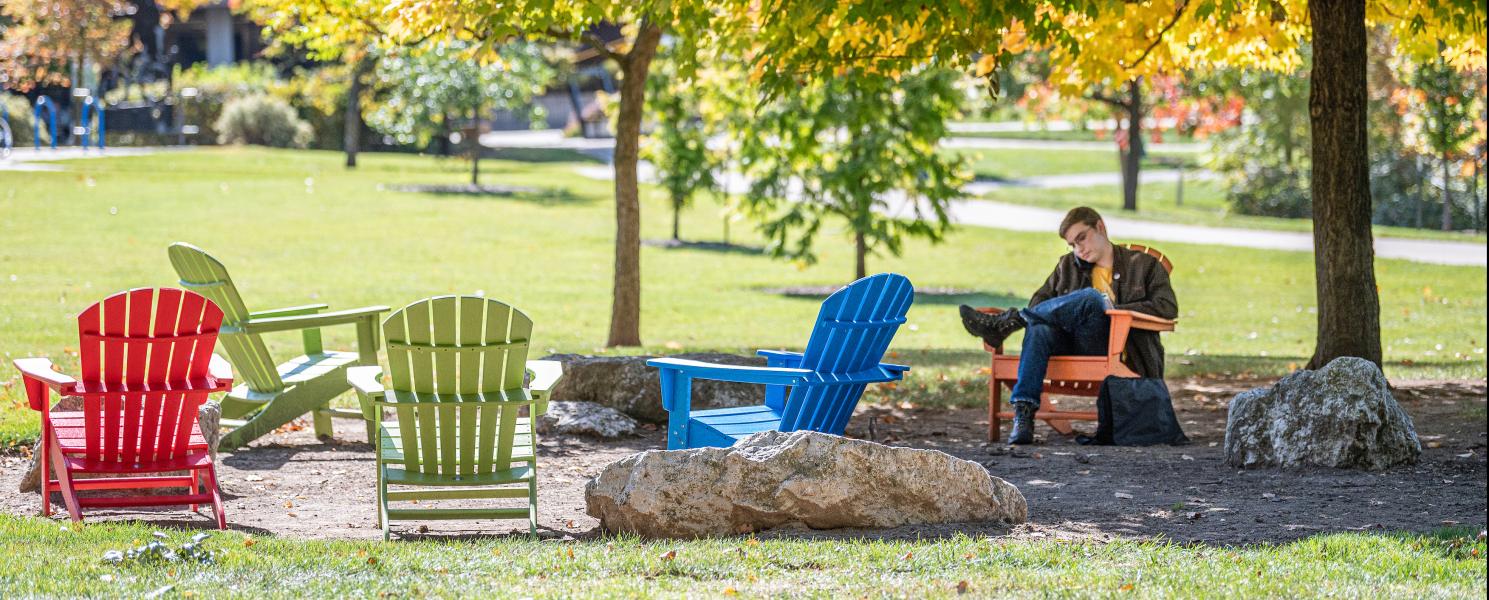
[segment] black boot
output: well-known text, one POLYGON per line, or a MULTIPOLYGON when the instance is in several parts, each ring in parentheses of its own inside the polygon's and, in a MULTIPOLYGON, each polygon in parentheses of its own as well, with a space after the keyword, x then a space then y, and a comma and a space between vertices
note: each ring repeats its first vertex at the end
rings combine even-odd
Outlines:
POLYGON ((1033 444, 1034 416, 1037 408, 1034 404, 1026 402, 1013 403, 1015 414, 1008 440, 1008 445, 1026 445, 1033 444))
POLYGON ((960 305, 959 312, 965 329, 971 334, 979 337, 990 346, 999 347, 1013 333, 1025 327, 1026 323, 1018 309, 1011 307, 999 314, 991 314, 980 312, 967 305, 960 305))

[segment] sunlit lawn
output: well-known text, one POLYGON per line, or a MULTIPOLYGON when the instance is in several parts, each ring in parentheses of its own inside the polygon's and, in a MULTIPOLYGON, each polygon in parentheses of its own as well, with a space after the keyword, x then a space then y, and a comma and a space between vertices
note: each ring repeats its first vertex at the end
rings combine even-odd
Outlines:
MULTIPOLYGON (((941 540, 807 540, 732 538, 685 541, 644 541, 627 537, 555 543, 514 538, 416 542, 318 541, 249 537, 237 532, 215 533, 203 545, 216 553, 215 564, 147 563, 114 564, 101 560, 105 550, 123 550, 152 539, 151 529, 138 525, 90 524, 77 531, 50 521, 0 516, 0 552, 13 559, 0 562, 0 596, 330 597, 433 597, 487 595, 503 597, 868 597, 1111 596, 1130 593, 1145 597, 1480 597, 1485 584, 1484 541, 1471 530, 1446 530, 1430 535, 1329 534, 1287 544, 1238 547, 1173 545, 1161 542, 1065 542, 957 537, 941 540)), ((191 532, 170 532, 166 543, 179 547, 191 532)))
MULTIPOLYGON (((358 171, 345 170, 337 153, 205 148, 194 152, 70 162, 58 173, 0 172, 0 219, 6 231, 0 246, 0 350, 6 357, 51 356, 67 371, 76 367, 76 313, 110 293, 133 286, 171 286, 177 281, 164 252, 170 242, 191 240, 226 263, 252 310, 319 302, 343 308, 372 304, 400 305, 436 294, 483 292, 524 309, 537 322, 534 352, 602 352, 609 318, 614 219, 611 184, 574 175, 575 164, 492 161, 483 166, 484 182, 531 186, 540 191, 507 198, 395 192, 392 183, 461 183, 467 164, 406 155, 365 155, 358 171)), ((828 226, 818 243, 822 262, 808 268, 751 252, 643 247, 643 347, 623 352, 751 351, 757 347, 800 348, 820 300, 784 296, 773 287, 843 284, 852 274, 851 249, 840 227, 828 226)), ((898 360, 916 366, 908 382, 893 390, 875 389, 868 399, 973 406, 984 400, 979 370, 986 356, 957 323, 956 304, 1022 305, 1065 249, 1056 235, 961 227, 939 245, 910 241, 902 258, 872 257, 869 270, 904 272, 923 290, 940 289, 941 295, 921 295, 893 345, 898 360)), ((1276 375, 1305 362, 1314 344, 1313 260, 1309 254, 1162 243, 1177 265, 1174 280, 1183 315, 1178 332, 1165 336, 1171 375, 1249 372, 1276 375)), ((1485 377, 1485 270, 1382 260, 1377 262, 1388 375, 1395 377, 1485 377)), ((0 445, 35 436, 35 424, 13 372, 0 376, 0 445)), ((705 198, 684 214, 683 235, 687 239, 718 240, 723 226, 718 206, 705 198)), ((644 238, 666 238, 671 219, 659 194, 649 194, 644 205, 644 238)), ((279 357, 289 357, 299 339, 291 333, 268 338, 279 357)), ((755 247, 760 241, 743 222, 733 225, 733 242, 755 247)), ((327 330, 329 342, 349 347, 350 330, 327 330)))

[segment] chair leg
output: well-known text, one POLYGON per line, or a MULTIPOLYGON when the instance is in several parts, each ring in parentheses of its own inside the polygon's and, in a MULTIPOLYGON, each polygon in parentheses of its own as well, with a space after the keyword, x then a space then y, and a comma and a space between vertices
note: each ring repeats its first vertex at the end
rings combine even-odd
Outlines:
POLYGON ((538 502, 537 497, 537 477, 536 468, 534 464, 532 478, 529 482, 529 514, 530 536, 536 537, 537 511, 538 502))
POLYGON ((1066 419, 1044 419, 1047 425, 1048 425, 1057 432, 1066 436, 1071 435, 1074 431, 1071 425, 1071 421, 1066 419))
POLYGON ((55 431, 50 431, 50 438, 49 451, 53 463, 53 467, 58 477, 58 487, 71 518, 75 522, 82 522, 82 517, 80 507, 63 455, 60 449, 60 443, 56 436, 55 431))
POLYGON ((211 496, 214 513, 219 530, 226 530, 225 512, 221 500, 219 488, 215 473, 215 465, 209 467, 202 473, 211 496))
POLYGON ((381 527, 384 541, 390 541, 390 526, 388 514, 388 502, 387 497, 388 491, 382 465, 378 463, 378 502, 379 508, 378 521, 381 527))
POLYGON ((53 484, 52 475, 49 469, 50 440, 49 427, 44 426, 44 430, 41 441, 40 453, 38 457, 39 465, 38 470, 41 486, 42 516, 46 517, 51 515, 51 508, 50 495, 53 484))
MULTIPOLYGON (((201 470, 192 470, 191 475, 190 494, 194 496, 200 493, 200 479, 202 474, 201 470)), ((198 512, 199 506, 193 503, 188 506, 189 510, 192 512, 198 512)))
POLYGON ((331 416, 324 411, 329 410, 329 405, 327 407, 316 411, 312 411, 313 425, 316 437, 319 439, 327 439, 333 437, 333 428, 331 416))
POLYGON ((999 442, 1001 425, 999 414, 1001 408, 1002 394, 1001 381, 995 377, 990 377, 989 389, 988 428, 988 442, 999 442))

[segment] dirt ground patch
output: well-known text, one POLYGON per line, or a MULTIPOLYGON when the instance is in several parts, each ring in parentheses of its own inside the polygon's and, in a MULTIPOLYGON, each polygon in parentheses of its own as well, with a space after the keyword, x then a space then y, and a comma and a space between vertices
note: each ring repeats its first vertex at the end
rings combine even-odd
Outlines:
MULTIPOLYGON (((1485 382, 1397 382, 1396 397, 1414 420, 1425 449, 1420 464, 1374 473, 1337 470, 1240 470, 1224 465, 1223 445, 1226 404, 1235 394, 1270 381, 1171 381, 1178 415, 1192 443, 1180 447, 1084 447, 1039 425, 1037 445, 1011 450, 1000 444, 985 444, 986 415, 983 409, 905 409, 879 405, 860 407, 846 432, 851 436, 896 445, 937 449, 984 465, 993 474, 1016 484, 1030 502, 1030 523, 1011 529, 994 525, 948 525, 887 530, 777 531, 770 536, 927 538, 957 534, 1070 539, 1165 538, 1180 542, 1228 544, 1285 541, 1325 532, 1425 530, 1444 525, 1485 526, 1486 506, 1486 390, 1485 382)), ((230 527, 241 531, 301 538, 376 538, 373 456, 359 421, 338 420, 336 440, 320 441, 307 429, 272 435, 239 452, 222 454, 219 469, 230 527)), ((584 513, 584 484, 609 462, 639 451, 664 446, 662 430, 620 443, 550 436, 539 440, 540 535, 549 540, 598 536, 598 522, 584 513)), ((394 532, 404 538, 526 534, 524 521, 395 522, 394 532)), ((210 517, 167 508, 135 511, 98 510, 87 514, 88 521, 136 519, 164 526, 210 528, 210 517)), ((0 481, 0 511, 17 515, 39 515, 40 498, 15 491, 28 460, 8 455, 0 481)))

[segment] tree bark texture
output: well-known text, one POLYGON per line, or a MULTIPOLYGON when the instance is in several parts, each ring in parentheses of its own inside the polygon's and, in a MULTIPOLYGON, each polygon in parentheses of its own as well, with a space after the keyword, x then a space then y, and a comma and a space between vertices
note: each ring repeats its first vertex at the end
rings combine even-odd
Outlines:
POLYGON ((347 94, 347 103, 345 113, 343 139, 345 155, 345 167, 354 169, 357 165, 357 156, 359 151, 362 131, 362 119, 360 101, 363 89, 363 81, 375 65, 370 53, 365 52, 354 62, 347 94))
POLYGON ((855 233, 855 280, 866 277, 866 259, 867 249, 865 237, 863 233, 855 233))
POLYGON ((1452 202, 1450 186, 1449 161, 1446 152, 1441 156, 1441 170, 1443 186, 1442 195, 1443 205, 1441 219, 1441 231, 1451 231, 1452 227, 1452 202))
POLYGON ((1123 104, 1128 121, 1127 138, 1127 146, 1121 157, 1123 200, 1123 209, 1127 211, 1137 211, 1139 177, 1141 164, 1144 153, 1142 122, 1145 110, 1141 88, 1141 77, 1128 82, 1128 92, 1123 104))
POLYGON ((479 140, 480 132, 480 126, 482 110, 479 104, 473 112, 472 119, 472 127, 469 142, 471 149, 471 159, 472 163, 471 180, 470 184, 474 187, 479 185, 479 162, 483 152, 483 148, 479 140))
POLYGON ((1318 368, 1339 357, 1354 355, 1381 364, 1379 299, 1374 271, 1371 223, 1372 205, 1368 176, 1366 46, 1365 4, 1363 0, 1311 0, 1308 4, 1313 31, 1314 55, 1309 103, 1312 138, 1312 195, 1318 313, 1316 349, 1308 368, 1318 368))
POLYGON ((643 114, 645 82, 661 36, 661 29, 648 21, 643 21, 636 38, 621 65, 623 77, 616 129, 614 164, 616 204, 616 237, 612 313, 607 346, 639 346, 641 283, 640 260, 640 213, 637 170, 640 130, 643 114))

